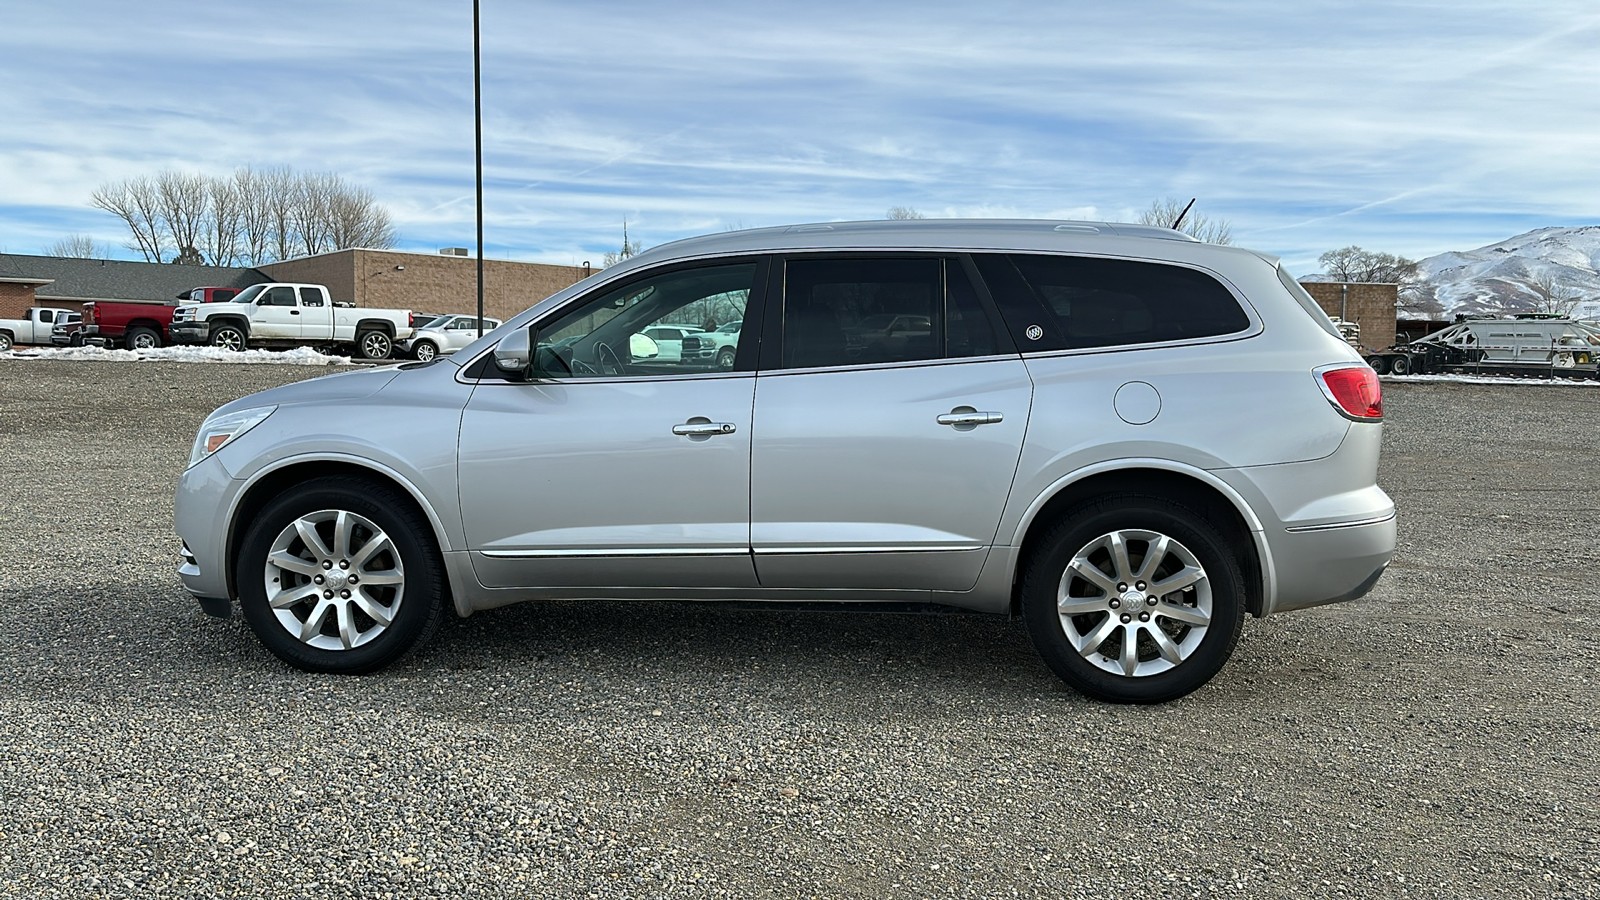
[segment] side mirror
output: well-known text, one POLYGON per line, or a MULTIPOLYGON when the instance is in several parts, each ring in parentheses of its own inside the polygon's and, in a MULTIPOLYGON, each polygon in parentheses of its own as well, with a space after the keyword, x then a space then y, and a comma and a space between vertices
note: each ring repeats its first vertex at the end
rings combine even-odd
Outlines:
POLYGON ((533 348, 536 344, 536 327, 530 326, 529 328, 512 331, 500 340, 493 352, 494 363, 502 372, 525 375, 529 370, 533 348))

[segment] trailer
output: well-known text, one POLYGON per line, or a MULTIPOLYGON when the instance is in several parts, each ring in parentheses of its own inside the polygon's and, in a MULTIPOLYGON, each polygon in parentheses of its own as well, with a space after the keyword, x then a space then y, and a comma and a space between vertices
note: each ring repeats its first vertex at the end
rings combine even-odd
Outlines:
POLYGON ((1600 323, 1543 314, 1519 314, 1511 317, 1469 318, 1389 350, 1364 352, 1364 358, 1378 374, 1470 374, 1581 378, 1600 378, 1600 323))

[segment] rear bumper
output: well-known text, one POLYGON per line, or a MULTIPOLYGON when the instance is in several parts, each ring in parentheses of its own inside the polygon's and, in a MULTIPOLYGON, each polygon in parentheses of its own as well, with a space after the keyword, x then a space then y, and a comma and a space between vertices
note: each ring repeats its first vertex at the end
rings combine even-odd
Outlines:
POLYGON ((1396 545, 1397 521, 1392 506, 1386 513, 1346 522, 1324 523, 1314 526, 1283 529, 1268 537, 1277 588, 1266 612, 1274 613, 1357 599, 1372 590, 1391 559, 1396 545))

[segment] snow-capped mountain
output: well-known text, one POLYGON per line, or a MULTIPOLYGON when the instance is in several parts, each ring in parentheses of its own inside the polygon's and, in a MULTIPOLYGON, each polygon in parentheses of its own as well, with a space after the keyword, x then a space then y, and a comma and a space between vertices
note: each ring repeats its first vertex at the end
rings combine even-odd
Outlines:
POLYGON ((1520 311, 1548 311, 1551 304, 1540 296, 1541 288, 1557 297, 1580 301, 1574 314, 1581 317, 1600 317, 1600 224, 1573 228, 1542 228, 1471 251, 1445 253, 1419 260, 1419 273, 1425 281, 1421 296, 1432 295, 1437 305, 1422 303, 1411 306, 1448 317, 1458 314, 1489 314, 1520 311))

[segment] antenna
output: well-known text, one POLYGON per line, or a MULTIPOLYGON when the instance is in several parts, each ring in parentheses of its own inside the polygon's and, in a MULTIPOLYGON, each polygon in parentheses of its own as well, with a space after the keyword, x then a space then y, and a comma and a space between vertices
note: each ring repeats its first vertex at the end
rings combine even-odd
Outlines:
POLYGON ((1198 198, 1192 198, 1169 227, 1174 230, 1177 230, 1198 198))

